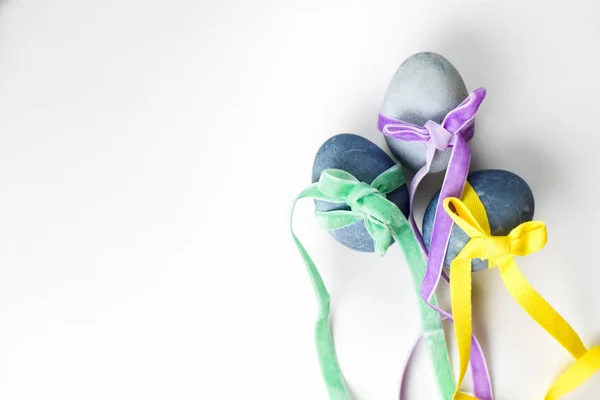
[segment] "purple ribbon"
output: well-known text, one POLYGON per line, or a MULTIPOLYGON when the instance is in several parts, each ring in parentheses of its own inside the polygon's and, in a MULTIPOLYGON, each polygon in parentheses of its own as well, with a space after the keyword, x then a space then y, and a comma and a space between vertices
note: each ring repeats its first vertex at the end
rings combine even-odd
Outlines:
MULTIPOLYGON (((488 399, 493 400, 493 395, 489 373, 480 344, 473 334, 471 345, 472 343, 471 356, 472 354, 471 366, 474 383, 474 391, 477 397, 481 400, 488 399), (472 359, 476 356, 476 360, 472 359)), ((417 347, 423 338, 423 334, 420 334, 409 350, 408 354, 401 370, 399 392, 399 400, 403 400, 403 395, 406 378, 406 373, 411 360, 417 347)), ((447 312, 444 312, 442 319, 446 319, 447 312)), ((439 311, 437 307, 434 308, 439 311)))
MULTIPOLYGON (((401 140, 427 143, 426 163, 415 175, 409 186, 410 222, 423 250, 427 254, 423 239, 414 219, 413 210, 413 203, 416 191, 423 178, 429 173, 436 151, 443 151, 451 147, 451 155, 442 186, 435 214, 428 257, 426 274, 421 287, 420 294, 427 304, 438 311, 441 315, 453 321, 452 315, 432 304, 430 300, 436 289, 442 276, 444 259, 453 223, 452 219, 443 210, 443 199, 447 197, 461 197, 469 168, 471 156, 467 142, 474 136, 474 117, 486 94, 485 88, 479 88, 474 91, 459 105, 447 114, 441 125, 429 120, 423 127, 402 121, 380 113, 377 125, 384 135, 401 140)), ((493 395, 491 385, 491 381, 483 353, 474 334, 472 338, 471 363, 475 396, 481 400, 493 400, 493 395)))
MULTIPOLYGON (((411 182, 409 188, 410 214, 409 219, 423 249, 427 253, 422 237, 414 220, 413 207, 414 198, 418 187, 425 176, 429 173, 436 151, 443 151, 449 148, 456 149, 457 141, 461 138, 466 142, 470 141, 474 134, 474 117, 487 92, 483 87, 474 91, 458 106, 447 114, 441 125, 433 121, 427 121, 423 127, 396 119, 379 112, 378 128, 386 136, 406 141, 427 143, 426 164, 416 173, 411 182)), ((470 152, 466 169, 468 173, 468 165, 470 158, 470 152)), ((447 171, 445 181, 450 178, 447 171)), ((462 194, 462 185, 458 194, 462 194)))

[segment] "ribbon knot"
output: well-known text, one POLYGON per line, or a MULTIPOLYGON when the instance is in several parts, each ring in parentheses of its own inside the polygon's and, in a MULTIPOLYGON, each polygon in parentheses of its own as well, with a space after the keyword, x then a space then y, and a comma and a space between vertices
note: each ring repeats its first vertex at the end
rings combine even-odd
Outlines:
POLYGON ((302 196, 330 202, 347 204, 351 210, 336 210, 324 212, 316 211, 317 221, 322 228, 329 230, 336 230, 350 225, 364 219, 365 228, 373 240, 375 252, 382 257, 393 241, 390 224, 395 224, 394 229, 407 221, 396 205, 388 200, 385 195, 399 188, 404 182, 404 176, 400 165, 395 165, 379 175, 371 184, 363 183, 346 171, 335 169, 328 169, 323 171, 318 182, 312 185, 303 192, 302 196))
POLYGON ((472 242, 473 247, 478 249, 479 254, 478 258, 485 260, 489 260, 489 265, 495 265, 494 261, 501 257, 507 256, 511 256, 511 240, 506 236, 486 236, 488 237, 472 238, 473 244, 472 242))
POLYGON ((431 143, 437 150, 444 150, 454 143, 450 140, 456 134, 460 132, 467 142, 473 137, 473 130, 469 129, 472 125, 476 113, 485 96, 486 92, 485 88, 480 88, 475 90, 459 105, 448 113, 441 124, 429 120, 423 127, 394 118, 382 113, 379 114, 378 127, 383 134, 390 137, 407 141, 413 141, 431 143))
POLYGON ((504 262, 507 257, 520 256, 525 256, 540 250, 545 246, 547 238, 546 226, 543 222, 537 221, 526 222, 515 228, 506 236, 492 236, 487 216, 483 207, 476 207, 473 211, 466 206, 464 202, 457 198, 444 198, 444 208, 453 220, 471 239, 461 252, 463 258, 479 258, 488 261, 490 269, 504 262))
POLYGON ((346 202, 353 212, 363 212, 362 207, 363 202, 366 197, 374 194, 381 196, 381 193, 377 189, 370 185, 366 183, 362 182, 357 182, 347 195, 346 202))
POLYGON ((452 133, 439 124, 435 122, 430 120, 425 123, 424 127, 427 131, 429 135, 428 145, 434 146, 436 150, 442 151, 446 150, 451 145, 453 145, 456 140, 456 136, 452 133))

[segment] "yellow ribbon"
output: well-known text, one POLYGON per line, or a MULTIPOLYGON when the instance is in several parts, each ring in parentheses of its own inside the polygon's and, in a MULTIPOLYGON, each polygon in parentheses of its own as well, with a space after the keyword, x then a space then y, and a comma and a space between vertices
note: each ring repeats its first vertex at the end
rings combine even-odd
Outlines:
POLYGON ((481 201, 471 186, 467 183, 461 200, 456 198, 444 198, 444 208, 456 224, 471 238, 451 264, 450 271, 450 293, 460 361, 460 370, 454 400, 475 399, 458 391, 467 371, 470 353, 472 329, 471 287, 471 260, 478 258, 488 260, 488 268, 498 267, 502 279, 510 294, 527 313, 565 348, 577 361, 556 380, 545 396, 544 400, 555 400, 578 387, 600 369, 600 345, 589 350, 584 345, 576 332, 529 283, 517 267, 514 257, 529 255, 543 248, 547 240, 546 226, 543 222, 535 221, 525 222, 514 229, 506 236, 492 236, 486 211, 481 201))

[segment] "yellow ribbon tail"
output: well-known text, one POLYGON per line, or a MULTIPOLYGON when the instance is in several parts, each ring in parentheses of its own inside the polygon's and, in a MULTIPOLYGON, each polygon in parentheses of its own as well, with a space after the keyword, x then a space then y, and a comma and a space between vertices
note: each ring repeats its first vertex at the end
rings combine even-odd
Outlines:
POLYGON ((565 319, 531 286, 515 264, 514 259, 510 259, 505 263, 498 266, 505 285, 512 296, 518 303, 530 316, 574 357, 577 361, 556 380, 545 396, 544 400, 556 400, 580 386, 600 369, 600 346, 595 347, 588 351, 579 336, 565 319))
POLYGON ((480 400, 475 397, 471 395, 462 392, 458 392, 454 395, 453 400, 480 400))
POLYGON ((547 240, 546 226, 540 221, 532 221, 524 223, 514 229, 506 236, 491 236, 489 222, 483 204, 471 186, 467 184, 463 193, 463 201, 456 198, 444 198, 444 208, 453 220, 471 239, 451 264, 450 277, 450 291, 460 362, 460 373, 453 400, 470 400, 474 398, 459 391, 467 370, 470 357, 472 326, 471 281, 471 260, 476 258, 487 259, 491 268, 497 266, 505 286, 511 295, 529 315, 534 320, 568 351, 577 361, 556 380, 546 395, 545 400, 555 400, 570 392, 582 384, 600 369, 600 345, 588 351, 579 336, 565 319, 533 288, 520 271, 513 256, 526 256, 543 248, 547 240))
POLYGON ((518 303, 530 316, 534 320, 563 346, 576 360, 580 358, 588 351, 579 336, 564 318, 535 290, 522 274, 518 268, 513 258, 499 265, 500 275, 507 289, 512 296, 518 303))
POLYGON ((457 382, 456 391, 453 397, 454 400, 466 399, 470 396, 458 391, 465 377, 470 358, 472 329, 472 317, 471 286, 472 282, 471 269, 471 260, 464 258, 457 258, 451 263, 450 274, 450 294, 453 314, 455 322, 454 325, 457 343, 459 359, 459 376, 457 382))
POLYGON ((556 400, 577 388, 590 378, 593 375, 600 370, 600 346, 596 346, 590 350, 580 358, 556 380, 546 395, 544 400, 556 400))

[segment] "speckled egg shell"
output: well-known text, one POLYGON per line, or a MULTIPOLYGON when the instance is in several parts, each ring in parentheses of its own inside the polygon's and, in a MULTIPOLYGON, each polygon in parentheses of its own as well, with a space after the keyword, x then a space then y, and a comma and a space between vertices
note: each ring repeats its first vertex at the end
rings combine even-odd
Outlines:
MULTIPOLYGON (((422 126, 429 120, 441 123, 448 112, 455 108, 469 95, 464 82, 456 68, 445 58, 438 54, 430 52, 422 52, 411 56, 402 63, 391 80, 385 94, 382 109, 383 113, 397 119, 414 124, 422 126)), ((392 153, 401 164, 414 171, 420 169, 425 163, 426 144, 387 137, 385 139, 392 153)), ((450 149, 435 154, 430 171, 432 173, 443 171, 447 166, 450 156, 450 149)))
MULTIPOLYGON (((318 151, 313 164, 312 182, 318 181, 323 170, 331 168, 345 170, 362 182, 370 183, 383 172, 393 166, 395 162, 380 148, 369 140, 354 134, 339 134, 327 140, 318 151)), ((352 249, 364 252, 374 252, 374 246, 373 241, 366 229, 363 221, 358 221, 352 225, 330 232, 333 237, 344 245, 352 249)), ((408 191, 405 184, 386 197, 398 206, 404 215, 408 215, 408 191)), ((319 211, 327 211, 350 208, 344 204, 332 203, 315 200, 315 208, 319 211)))
MULTIPOLYGON (((533 193, 527 183, 520 177, 512 172, 501 170, 482 170, 470 174, 467 179, 480 198, 487 212, 492 235, 501 236, 509 234, 511 230, 523 223, 533 219, 535 205, 533 193)), ((466 233, 455 224, 453 225, 444 263, 447 268, 453 259, 458 255, 469 239, 466 233)), ((425 245, 429 248, 434 217, 439 197, 439 191, 433 198, 425 211, 423 225, 423 233, 425 245)), ((476 271, 488 268, 488 262, 478 259, 472 261, 472 270, 476 271)))

